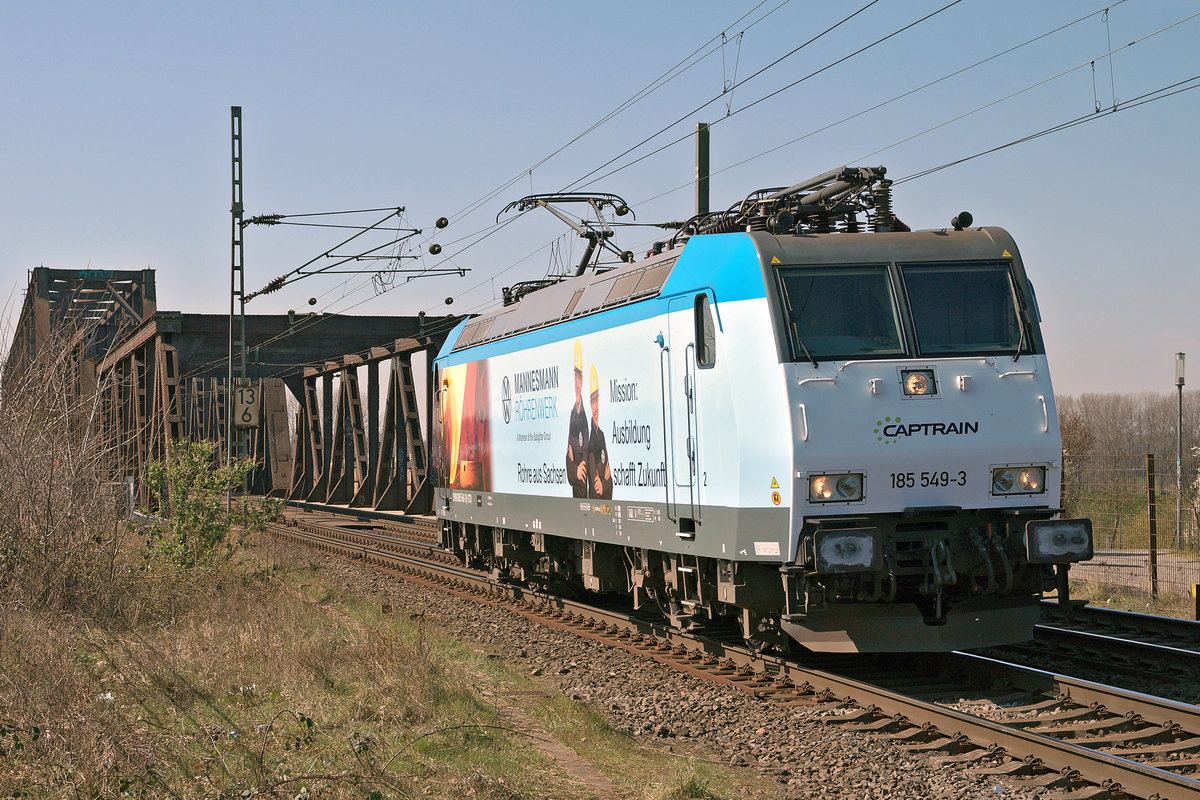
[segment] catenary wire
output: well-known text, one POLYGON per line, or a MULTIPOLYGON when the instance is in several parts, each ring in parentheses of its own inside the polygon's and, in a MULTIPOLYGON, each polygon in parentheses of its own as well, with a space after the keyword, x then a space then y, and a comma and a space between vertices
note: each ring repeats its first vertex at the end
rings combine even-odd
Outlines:
MULTIPOLYGON (((832 62, 817 70, 747 104, 710 123, 710 128, 777 95, 834 67, 900 34, 962 2, 962 0, 955 0, 951 3, 843 57, 832 62)), ((689 132, 602 175, 583 185, 589 185, 612 176, 650 157, 691 138, 691 133, 689 132)), ((618 160, 614 158, 601 167, 585 176, 580 181, 585 180, 599 170, 618 160)), ((684 119, 681 118, 660 131, 658 135, 684 119)), ((640 144, 620 154, 619 158, 631 152, 640 144)), ((580 185, 578 181, 571 186, 580 185)), ((691 113, 700 110, 702 106, 691 113)))
MULTIPOLYGON (((807 80, 821 73, 838 64, 842 63, 858 54, 887 40, 893 38, 900 33, 911 28, 935 15, 947 10, 957 4, 961 0, 955 0, 955 2, 949 4, 941 8, 936 10, 925 16, 903 27, 898 29, 887 35, 859 49, 848 55, 829 64, 824 67, 809 74, 791 83, 786 86, 776 90, 746 105, 741 107, 735 111, 729 116, 736 114, 748 109, 774 96, 787 89, 792 87, 805 80, 807 80)), ((927 85, 932 85, 967 70, 993 59, 1001 56, 1013 50, 1038 40, 1038 39, 1043 38, 1059 31, 1074 24, 1076 24, 1081 21, 1095 15, 1097 13, 1103 13, 1098 11, 1084 16, 1079 19, 1055 29, 1048 32, 1039 37, 1036 37, 1024 43, 997 54, 989 59, 985 59, 977 64, 969 66, 950 74, 927 85)), ((637 163, 642 160, 668 147, 678 143, 687 139, 691 137, 690 132, 684 136, 668 144, 642 156, 606 174, 600 178, 595 179, 600 180, 607 177, 611 176, 611 175, 637 163)), ((493 276, 487 280, 483 281, 468 289, 466 293, 474 290, 485 284, 490 280, 497 276, 493 276)), ((510 269, 511 269, 528 258, 528 256, 524 259, 523 259, 515 264, 511 265, 503 270, 496 275, 502 274, 510 269)), ((901 95, 896 98, 893 98, 893 100, 899 99, 912 93, 918 91, 923 87, 919 87, 909 92, 901 95)), ((594 169, 593 172, 586 175, 581 180, 585 179, 591 175, 596 171, 594 169)), ((860 12, 870 6, 865 6, 856 13, 860 12)), ((779 63, 781 59, 777 59, 773 64, 779 63)), ((1132 46, 1135 42, 1124 46, 1127 47, 1132 46)), ((763 70, 759 70, 755 75, 760 74, 763 70)), ((711 124, 715 124, 723 120, 718 120, 711 124)), ((753 75, 745 80, 749 80, 754 77, 753 75)), ((829 31, 826 31, 818 35, 825 35, 823 34, 829 31)), ((868 109, 867 111, 874 110, 872 109, 868 109)), ((630 152, 630 150, 627 150, 626 153, 630 152)), ((611 159, 608 163, 612 163, 611 159)), ((1124 0, 1120 1, 1124 3, 1124 0)), ((828 29, 832 31, 832 28, 828 29)), ((1143 37, 1144 39, 1149 37, 1143 37)), ((795 53, 795 50, 791 51, 795 53)), ((1046 80, 1052 80, 1051 78, 1046 80)), ((1000 102, 999 100, 994 102, 1000 102)), ((942 124, 948 124, 947 122, 942 124)), ((862 113, 867 113, 865 112, 859 112, 862 113)), ((672 123, 673 125, 677 123, 672 123)), ((885 103, 880 105, 887 104, 885 103)), ((631 149, 636 149, 636 145, 635 148, 631 149)), ((1045 81, 1041 82, 1044 83, 1045 81)))
POLYGON ((922 178, 940 171, 995 152, 1099 119, 1107 118, 1119 112, 1135 108, 1185 92, 1200 88, 1200 75, 1196 75, 1144 94, 1111 108, 1089 113, 1055 125, 1037 132, 967 156, 896 179, 893 184, 899 184, 922 178))
MULTIPOLYGON (((895 180, 896 184, 912 181, 974 159, 1003 149, 1034 140, 1043 136, 1112 115, 1119 112, 1132 109, 1188 91, 1200 88, 1200 75, 1196 75, 1136 97, 1117 106, 1097 113, 1090 113, 1064 122, 1043 130, 947 163, 918 172, 895 180)), ((529 258, 546 246, 542 244, 539 248, 504 270, 511 269, 529 258)), ((351 309, 372 298, 367 298, 349 308, 351 309)))
MULTIPOLYGON (((724 96, 723 91, 655 132, 564 187, 561 191, 566 191, 584 185, 587 180, 597 173, 686 120, 724 96)), ((783 60, 823 37, 873 6, 881 0, 872 0, 868 3, 806 41, 792 51, 734 85, 730 90, 734 90, 760 75, 766 70, 777 65, 783 60)), ((591 184, 641 160, 643 157, 591 181, 591 184)), ((950 6, 957 4, 963 0, 953 0, 950 6)), ((678 139, 666 146, 674 145, 683 139, 678 139)), ((690 133, 683 138, 690 138, 690 133)), ((731 112, 729 116, 738 112, 731 112)))
MULTIPOLYGON (((647 93, 647 89, 652 91, 658 84, 667 82, 662 80, 664 76, 670 76, 667 80, 673 79, 673 77, 677 77, 677 74, 682 74, 682 71, 674 75, 670 74, 678 67, 685 64, 697 53, 701 51, 705 47, 715 41, 720 37, 719 33, 703 45, 693 51, 694 52, 677 64, 676 67, 666 73, 658 79, 650 84, 640 92, 635 95, 631 100, 619 107, 613 112, 612 112, 599 122, 590 127, 582 134, 581 134, 567 144, 555 151, 549 156, 538 163, 538 165, 542 164, 551 157, 564 149, 579 138, 597 127, 604 121, 625 108, 635 102, 647 93)), ((757 71, 747 78, 737 83, 737 84, 730 88, 731 91, 760 75, 769 69, 777 65, 787 58, 799 51, 808 45, 844 24, 879 2, 879 0, 872 0, 858 10, 854 12, 837 23, 813 37, 809 40, 802 44, 783 56, 779 57, 769 64, 757 71)), ((489 229, 485 229, 487 233, 479 232, 475 235, 482 233, 481 235, 465 248, 461 248, 455 255, 460 255, 463 251, 488 238, 496 232, 504 227, 509 221, 504 222, 506 223, 501 223, 489 229)), ((725 30, 736 25, 742 20, 764 5, 766 0, 764 0, 737 19, 731 26, 727 26, 725 30)), ((500 191, 501 191, 513 182, 520 179, 526 173, 523 171, 511 180, 503 187, 501 189, 495 190, 487 196, 483 201, 484 202, 494 196, 500 191)), ((751 27, 766 18, 772 14, 786 3, 780 3, 761 17, 753 22, 752 25, 747 28, 751 27)), ((724 91, 704 104, 707 105, 723 96, 725 93, 724 91)), ((962 1, 963 0, 955 0, 953 2, 941 10, 944 10, 962 1)), ((471 287, 466 291, 470 292, 482 285, 482 283, 471 287)), ((683 68, 684 71, 694 65, 694 63, 683 68)), ((933 16, 941 11, 936 11, 927 16, 933 16)), ((449 256, 437 265, 434 268, 449 259, 449 256)), ((459 216, 466 212, 458 212, 455 216, 459 216)), ((613 161, 610 161, 600 167, 602 168, 613 161)), ((495 275, 487 280, 494 280, 495 275)), ((477 203, 471 210, 472 210, 479 205, 477 203)), ((471 238, 470 235, 463 238, 471 238)), ((641 145, 636 145, 634 149, 641 145)), ((308 265, 303 265, 300 269, 308 265)), ((513 268, 510 267, 503 271, 513 268)), ((924 20, 918 20, 919 22, 924 20)), ((905 26, 910 28, 911 26, 905 26)), ((673 126, 676 123, 672 123, 673 126)), ((660 134, 655 134, 656 136, 660 134)), ((484 281, 485 283, 489 281, 484 281)), ((621 156, 616 157, 620 158, 621 156)))
MULTIPOLYGON (((761 1, 724 28, 722 32, 713 36, 633 95, 546 156, 520 172, 455 214, 455 219, 470 214, 534 170, 543 165, 578 141, 655 91, 686 72, 720 48, 712 48, 703 53, 726 32, 766 4, 767 0, 761 1)), ((744 30, 748 30, 776 12, 791 0, 784 0, 769 11, 750 23, 744 30)))
MULTIPOLYGON (((501 186, 493 190, 461 211, 455 213, 454 217, 459 218, 472 212, 531 171, 544 164, 556 155, 621 112, 680 75, 708 56, 713 50, 702 53, 706 48, 767 3, 767 0, 762 0, 724 28, 721 33, 712 37, 621 104, 567 142, 501 186)), ((451 245, 477 236, 476 240, 458 251, 456 256, 489 237, 513 221, 507 220, 453 241, 451 245)), ((751 22, 743 31, 752 28, 791 1, 783 0, 766 13, 751 22)), ((448 256, 430 270, 452 259, 448 256)), ((319 214, 285 215, 288 216, 315 216, 319 214)), ((466 290, 472 291, 483 283, 466 290)), ((350 212, 321 212, 326 213, 354 213, 350 212)), ((367 211, 387 209, 363 209, 367 211)), ((351 281, 345 281, 342 285, 347 285, 351 281)))
MULTIPOLYGON (((944 127, 994 106, 1077 71, 1086 68, 1097 59, 1091 59, 1075 66, 1027 86, 1002 97, 970 110, 859 157, 854 162, 861 162, 878 154, 944 127)), ((1200 16, 1200 11, 1099 56, 1098 58, 1111 58, 1114 54, 1135 46, 1200 16)))
MULTIPOLYGON (((995 150, 1002 149, 1005 147, 1012 146, 1016 144, 1036 138, 1061 129, 1064 127, 1068 127, 1072 126, 1076 124, 1081 124, 1081 122, 1086 121, 1092 118, 1090 114, 1084 118, 1079 120, 1071 121, 1060 126, 1056 126, 1050 129, 1032 135, 1028 137, 1024 137, 996 148, 971 156, 965 159, 961 159, 955 162, 952 162, 933 169, 933 171, 937 171, 938 169, 942 169, 947 168, 963 161, 983 155, 989 152, 994 152, 995 150)), ((1038 40, 1061 30, 1093 16, 1098 13, 1103 13, 1103 11, 1096 11, 1098 12, 1093 12, 1078 19, 1073 22, 1067 24, 1059 27, 1028 41, 1022 44, 1001 52, 990 58, 982 61, 970 66, 963 68, 963 69, 950 74, 927 85, 931 85, 939 82, 967 70, 993 59, 1012 51, 1013 50, 1038 40)), ((1200 15, 1200 13, 1197 13, 1171 24, 1151 33, 1137 39, 1111 51, 1099 57, 1101 58, 1110 57, 1114 53, 1128 48, 1145 41, 1164 32, 1200 15)), ((1018 91, 990 103, 975 110, 982 110, 982 109, 993 105, 1018 94, 1031 89, 1062 76, 1078 69, 1082 67, 1078 66, 1057 75, 1051 77, 1018 91)), ((769 95, 743 107, 737 110, 739 111, 744 110, 764 100, 768 97, 778 93, 781 89, 774 92, 769 95)), ((934 130, 956 120, 975 112, 968 112, 967 114, 961 115, 941 124, 928 130, 934 130)), ((910 92, 905 93, 893 99, 894 100, 898 99, 926 87, 918 87, 918 89, 915 89, 910 92)), ((1150 102, 1154 99, 1163 99, 1161 98, 1152 98, 1151 100, 1147 100, 1137 103, 1137 105, 1141 105, 1146 102, 1150 102)), ((868 157, 883 151, 878 149, 875 153, 871 153, 863 158, 868 157)), ((919 177, 922 175, 918 175, 914 176, 909 176, 903 180, 910 180, 915 177, 919 177)), ((620 168, 623 169, 628 166, 630 166, 634 163, 637 163, 636 159, 635 161, 620 168)), ((907 137, 909 138, 901 141, 906 141, 922 134, 917 134, 912 137, 907 137)), ((653 154, 648 154, 638 159, 639 160, 646 157, 653 154)), ((1195 87, 1189 87, 1186 89, 1182 89, 1179 91, 1185 91, 1189 89, 1195 87)), ((685 138, 690 138, 690 134, 688 134, 685 138)), ((1083 66, 1086 66, 1086 63, 1091 63, 1086 61, 1083 66)), ((608 173, 605 177, 614 173, 608 173)), ((618 170, 612 171, 615 172, 620 171, 618 170)), ((1110 9, 1113 6, 1109 6, 1110 9)), ((811 77, 810 75, 805 77, 811 77)), ((795 85, 794 83, 789 85, 795 85)), ((1169 94, 1164 96, 1170 96, 1169 94)), ((891 100, 886 102, 892 102, 891 100)), ((868 110, 873 110, 874 106, 873 108, 868 110)), ((852 116, 858 116, 857 114, 852 116)), ((777 147, 772 149, 778 149, 777 147)), ((476 286, 471 288, 477 288, 476 286)), ((933 13, 938 13, 937 11, 933 13)), ((889 36, 885 38, 890 38, 889 36)), ((894 144, 890 146, 895 146, 894 144)), ((887 149, 886 147, 882 149, 887 149)), ((783 87, 786 89, 787 87, 783 87)), ((862 52, 861 51, 856 52, 862 52)))
MULTIPOLYGON (((1128 0, 1118 0, 1104 9, 1099 9, 1053 29, 966 66, 876 104, 736 162, 720 169, 710 172, 710 176, 719 175, 771 154, 908 97, 951 79, 1092 18, 1128 0)), ((640 203, 648 203, 693 185, 691 181, 638 201, 640 203)))

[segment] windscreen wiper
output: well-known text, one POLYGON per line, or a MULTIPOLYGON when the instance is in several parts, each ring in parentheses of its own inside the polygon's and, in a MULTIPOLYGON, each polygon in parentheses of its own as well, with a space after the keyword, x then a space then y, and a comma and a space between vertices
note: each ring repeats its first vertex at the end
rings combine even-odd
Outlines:
MULTIPOLYGON (((789 324, 795 340, 803 350, 809 361, 813 364, 814 368, 818 368, 818 362, 811 354, 804 343, 802 337, 800 336, 796 322, 796 315, 795 310, 790 298, 790 293, 786 284, 781 281, 782 295, 787 307, 789 324)), ((811 293, 812 285, 810 281, 809 293, 811 293)), ((807 296, 805 305, 807 305, 807 296)))
POLYGON ((1016 351, 1013 356, 1013 361, 1015 362, 1019 360, 1025 339, 1026 331, 1026 325, 1025 320, 1021 319, 1019 320, 1021 332, 1017 346, 1016 351))
POLYGON ((1014 363, 1019 360, 1027 334, 1031 325, 1028 314, 1028 310, 1018 292, 1017 297, 1018 309, 1018 321, 1020 328, 1020 336, 1017 345, 1017 349, 1013 356, 1014 363))
POLYGON ((802 338, 799 333, 797 326, 793 319, 790 324, 796 341, 804 351, 805 354, 816 369, 819 366, 817 361, 811 354, 805 345, 802 338))

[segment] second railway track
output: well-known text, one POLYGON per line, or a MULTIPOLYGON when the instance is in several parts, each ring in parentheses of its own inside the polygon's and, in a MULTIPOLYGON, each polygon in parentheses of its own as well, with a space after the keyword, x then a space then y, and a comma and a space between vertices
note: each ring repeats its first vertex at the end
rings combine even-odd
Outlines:
POLYGON ((488 574, 466 568, 439 547, 436 528, 428 518, 373 519, 326 508, 308 507, 289 510, 287 524, 271 526, 270 533, 395 571, 489 603, 504 606, 547 625, 561 627, 782 704, 807 706, 820 711, 825 722, 888 737, 912 750, 933 753, 944 763, 965 765, 984 774, 1009 777, 1064 797, 1200 798, 1200 710, 1196 706, 963 652, 904 661, 901 666, 887 656, 786 658, 752 653, 735 641, 675 630, 660 622, 496 582, 488 574))

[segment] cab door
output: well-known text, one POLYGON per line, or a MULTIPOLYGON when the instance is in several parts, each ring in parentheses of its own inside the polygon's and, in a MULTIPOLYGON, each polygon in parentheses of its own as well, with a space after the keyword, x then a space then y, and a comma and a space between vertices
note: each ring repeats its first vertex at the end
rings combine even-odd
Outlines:
POLYGON ((699 294, 673 298, 668 303, 668 338, 666 376, 664 382, 668 412, 669 469, 671 474, 668 491, 670 516, 677 522, 679 535, 683 537, 694 534, 701 517, 701 493, 703 489, 700 444, 700 389, 697 370, 714 341, 708 294, 699 294))

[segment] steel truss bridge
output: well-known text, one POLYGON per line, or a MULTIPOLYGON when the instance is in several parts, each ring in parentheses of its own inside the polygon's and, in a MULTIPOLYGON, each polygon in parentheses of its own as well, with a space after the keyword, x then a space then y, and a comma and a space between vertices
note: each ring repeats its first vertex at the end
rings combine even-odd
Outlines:
MULTIPOLYGON (((246 316, 246 386, 253 387, 261 400, 238 429, 248 433, 250 453, 257 465, 251 477, 250 491, 292 499, 411 513, 429 513, 433 505, 428 443, 431 437, 432 386, 424 378, 426 367, 460 317, 395 317, 291 314, 246 316)), ((67 364, 67 394, 96 408, 87 423, 109 443, 111 480, 133 487, 135 501, 145 509, 157 506, 144 480, 147 465, 167 458, 175 441, 214 440, 222 457, 227 451, 225 416, 232 408, 227 384, 229 316, 158 311, 153 270, 60 270, 41 267, 33 269, 0 384, 0 402, 13 401, 12 388, 20 377, 29 379, 48 354, 67 364)))

